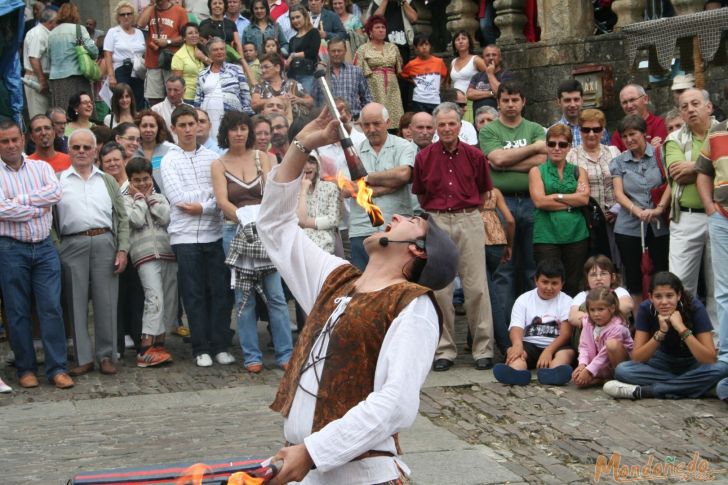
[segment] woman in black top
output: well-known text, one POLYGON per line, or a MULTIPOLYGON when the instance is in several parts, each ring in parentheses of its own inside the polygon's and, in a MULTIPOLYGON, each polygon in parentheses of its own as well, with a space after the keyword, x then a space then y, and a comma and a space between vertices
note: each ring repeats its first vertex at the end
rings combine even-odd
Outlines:
POLYGON ((210 12, 210 17, 200 23, 199 31, 202 38, 206 41, 216 37, 223 39, 227 45, 232 46, 242 58, 242 43, 235 23, 224 15, 228 7, 228 0, 208 0, 208 8, 210 12))
POLYGON ((308 11, 304 6, 299 4, 290 8, 289 15, 291 25, 298 33, 289 41, 289 48, 290 54, 286 62, 286 66, 288 70, 288 77, 296 80, 302 84, 306 92, 312 92, 313 82, 313 76, 318 60, 318 56, 321 40, 319 32, 312 26, 308 11))

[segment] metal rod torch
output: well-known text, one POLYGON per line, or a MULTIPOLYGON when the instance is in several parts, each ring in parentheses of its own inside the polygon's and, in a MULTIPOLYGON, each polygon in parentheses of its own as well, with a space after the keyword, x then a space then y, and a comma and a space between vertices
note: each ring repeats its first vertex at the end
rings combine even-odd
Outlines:
POLYGON ((324 95, 325 102, 328 107, 331 114, 338 120, 339 124, 338 131, 340 142, 344 152, 351 180, 355 181, 360 179, 366 177, 368 173, 361 161, 351 139, 342 122, 333 96, 327 81, 325 70, 320 69, 313 73, 324 95))

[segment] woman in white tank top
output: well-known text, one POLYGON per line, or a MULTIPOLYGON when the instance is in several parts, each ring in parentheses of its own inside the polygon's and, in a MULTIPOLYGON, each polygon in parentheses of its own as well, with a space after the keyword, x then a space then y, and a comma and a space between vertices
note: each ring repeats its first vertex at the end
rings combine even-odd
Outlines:
MULTIPOLYGON (((470 34, 463 29, 455 34, 452 41, 453 57, 451 62, 450 77, 454 88, 466 94, 468 87, 473 76, 479 72, 485 70, 485 61, 479 56, 473 55, 471 51, 473 43, 470 34)), ((473 116, 472 109, 472 102, 469 101, 467 111, 464 119, 471 121, 473 116)))

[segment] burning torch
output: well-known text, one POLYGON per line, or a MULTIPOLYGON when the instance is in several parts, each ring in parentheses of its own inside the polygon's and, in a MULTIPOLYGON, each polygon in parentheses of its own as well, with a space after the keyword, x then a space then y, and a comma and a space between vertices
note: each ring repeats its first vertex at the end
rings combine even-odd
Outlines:
MULTIPOLYGON (((370 219, 372 226, 376 227, 384 224, 384 219, 381 211, 378 206, 372 204, 372 189, 367 185, 365 178, 368 174, 358 155, 351 139, 342 121, 330 88, 327 81, 325 70, 320 69, 315 72, 314 76, 317 80, 324 96, 325 101, 330 113, 335 117, 338 122, 338 132, 340 143, 344 152, 345 157, 352 181, 356 181, 358 188, 356 192, 356 201, 367 213, 370 219)), ((351 183, 339 174, 338 184, 343 189, 347 188, 351 183)), ((356 190, 349 190, 353 193, 356 190)))

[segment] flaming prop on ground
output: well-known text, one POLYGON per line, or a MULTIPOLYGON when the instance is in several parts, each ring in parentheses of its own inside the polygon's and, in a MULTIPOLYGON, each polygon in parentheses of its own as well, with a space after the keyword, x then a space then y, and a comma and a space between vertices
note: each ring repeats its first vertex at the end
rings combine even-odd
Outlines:
POLYGON ((369 187, 364 178, 357 179, 356 184, 344 176, 343 172, 339 172, 335 180, 341 190, 346 190, 366 212, 369 217, 372 226, 376 227, 381 226, 384 222, 384 218, 381 210, 377 205, 373 204, 372 199, 373 190, 369 187))
MULTIPOLYGON (((206 478, 214 478, 214 472, 210 467, 202 463, 197 463, 186 469, 175 483, 175 485, 203 485, 206 478)), ((272 477, 267 477, 261 478, 252 476, 244 472, 236 472, 227 478, 227 485, 263 485, 272 477)))

